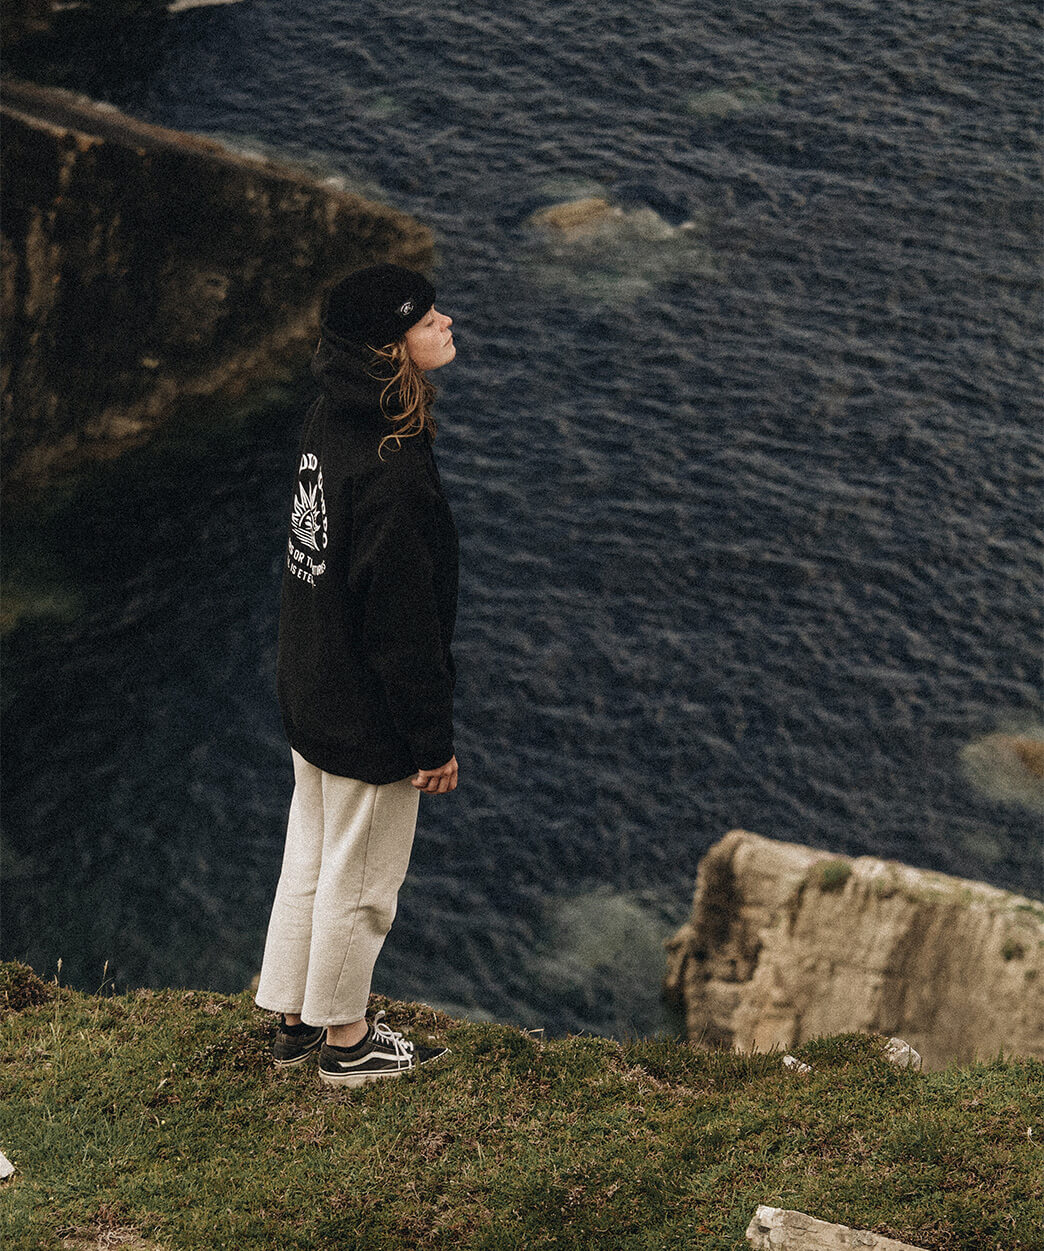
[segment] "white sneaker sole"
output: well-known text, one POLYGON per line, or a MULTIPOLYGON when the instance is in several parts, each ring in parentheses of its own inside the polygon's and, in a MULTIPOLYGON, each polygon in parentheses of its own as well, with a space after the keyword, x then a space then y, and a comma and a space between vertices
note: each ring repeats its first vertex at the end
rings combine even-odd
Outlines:
POLYGON ((322 1083, 332 1086, 356 1087, 387 1078, 395 1078, 436 1062, 450 1054, 449 1048, 419 1064, 396 1070, 387 1070, 379 1072, 361 1072, 329 1073, 320 1067, 319 1074, 322 1083))
POLYGON ((320 1068, 319 1075, 322 1083, 332 1086, 339 1086, 356 1087, 387 1078, 399 1077, 405 1073, 415 1071, 418 1066, 403 1069, 369 1073, 328 1073, 320 1068))
POLYGON ((307 1061, 317 1054, 319 1048, 317 1047, 299 1056, 289 1059, 285 1059, 273 1058, 273 1062, 277 1068, 287 1068, 299 1065, 307 1061))

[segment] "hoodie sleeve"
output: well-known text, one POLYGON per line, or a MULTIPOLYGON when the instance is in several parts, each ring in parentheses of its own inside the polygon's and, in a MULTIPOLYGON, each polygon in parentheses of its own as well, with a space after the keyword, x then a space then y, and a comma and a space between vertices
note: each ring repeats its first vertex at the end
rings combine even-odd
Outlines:
POLYGON ((453 679, 447 666, 440 622, 436 539, 436 511, 440 500, 418 464, 405 462, 386 465, 355 480, 352 505, 352 551, 349 575, 352 590, 362 601, 362 644, 368 663, 379 677, 395 727, 411 749, 416 768, 435 770, 454 756, 452 715, 453 679))

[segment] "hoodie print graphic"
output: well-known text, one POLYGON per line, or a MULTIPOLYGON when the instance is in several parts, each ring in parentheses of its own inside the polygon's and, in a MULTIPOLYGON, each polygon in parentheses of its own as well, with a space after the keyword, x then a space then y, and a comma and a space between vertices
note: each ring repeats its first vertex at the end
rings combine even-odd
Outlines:
POLYGON ((322 468, 314 454, 305 452, 300 461, 297 493, 293 505, 288 543, 287 568, 292 575, 312 585, 326 571, 326 561, 319 559, 326 548, 328 539, 328 523, 323 486, 322 468), (306 550, 298 548, 297 543, 315 553, 314 557, 306 550))

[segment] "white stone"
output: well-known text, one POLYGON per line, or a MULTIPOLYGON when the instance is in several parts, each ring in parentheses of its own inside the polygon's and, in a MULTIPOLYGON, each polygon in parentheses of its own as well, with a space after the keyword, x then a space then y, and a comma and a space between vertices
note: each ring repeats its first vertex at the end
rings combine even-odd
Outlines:
POLYGON ((15 1170, 13 1165, 1 1151, 0 1154, 0 1180, 6 1179, 12 1175, 15 1170))
POLYGON ((922 1056, 901 1038, 891 1037, 888 1041, 884 1054, 888 1060, 899 1066, 920 1070, 922 1066, 922 1056))
POLYGON ((854 1251, 858 1248, 864 1251, 924 1251, 921 1248, 864 1230, 857 1230, 841 1225, 823 1221, 800 1212, 759 1205, 746 1232, 746 1236, 754 1251, 854 1251))
POLYGON ((812 1072, 812 1067, 798 1059, 792 1055, 788 1054, 783 1056, 782 1062, 785 1067, 801 1074, 806 1074, 812 1072))

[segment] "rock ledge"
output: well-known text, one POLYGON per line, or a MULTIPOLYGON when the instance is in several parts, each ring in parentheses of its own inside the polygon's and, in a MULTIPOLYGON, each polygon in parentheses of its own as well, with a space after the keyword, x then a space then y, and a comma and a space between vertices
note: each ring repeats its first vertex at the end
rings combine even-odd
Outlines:
POLYGON ((1004 1053, 1044 1058, 1044 905, 985 884, 868 857, 852 859, 734 829, 709 850, 699 866, 691 919, 668 942, 667 992, 684 1010, 689 1039, 713 1046, 788 1051, 811 1037, 865 1031, 903 1038, 929 1069, 1004 1053))

